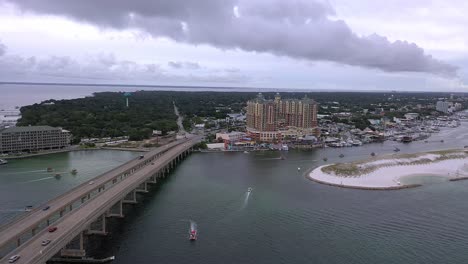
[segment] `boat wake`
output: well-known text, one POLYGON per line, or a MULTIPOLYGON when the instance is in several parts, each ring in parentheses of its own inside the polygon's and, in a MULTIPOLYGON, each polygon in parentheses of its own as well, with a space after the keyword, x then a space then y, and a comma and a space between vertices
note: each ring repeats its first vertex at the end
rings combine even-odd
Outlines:
POLYGON ((252 190, 250 187, 249 190, 246 192, 243 204, 240 210, 242 210, 246 208, 248 204, 249 200, 252 190))
POLYGON ((190 224, 190 230, 189 230, 190 232, 195 231, 197 231, 197 225, 195 221, 191 220, 189 220, 190 224))
POLYGON ((56 177, 51 176, 49 177, 47 177, 33 180, 21 182, 18 182, 22 184, 26 183, 29 183, 42 181, 55 178, 56 177))
POLYGON ((9 173, 10 174, 24 174, 33 173, 46 172, 46 170, 44 169, 40 170, 38 170, 24 171, 9 173))

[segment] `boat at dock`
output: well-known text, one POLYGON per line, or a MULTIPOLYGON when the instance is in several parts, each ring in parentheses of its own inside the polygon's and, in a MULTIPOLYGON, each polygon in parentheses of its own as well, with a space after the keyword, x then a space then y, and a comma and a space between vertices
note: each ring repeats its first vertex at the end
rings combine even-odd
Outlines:
POLYGON ((404 143, 409 143, 413 141, 413 137, 411 136, 404 136, 401 141, 404 143))
POLYGON ((4 165, 8 163, 8 161, 4 159, 0 159, 0 165, 4 165))

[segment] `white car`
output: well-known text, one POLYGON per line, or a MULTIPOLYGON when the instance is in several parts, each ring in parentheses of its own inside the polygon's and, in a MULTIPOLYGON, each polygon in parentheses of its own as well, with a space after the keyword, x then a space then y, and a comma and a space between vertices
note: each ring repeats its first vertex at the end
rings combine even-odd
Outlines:
POLYGON ((21 257, 19 255, 15 255, 11 257, 10 257, 8 262, 11 263, 13 263, 19 259, 21 257))

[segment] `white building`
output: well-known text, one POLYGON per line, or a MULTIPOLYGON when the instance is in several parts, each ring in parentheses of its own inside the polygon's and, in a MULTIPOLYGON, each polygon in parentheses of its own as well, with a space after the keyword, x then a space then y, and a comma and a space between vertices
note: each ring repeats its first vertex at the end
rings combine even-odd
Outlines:
POLYGON ((406 119, 411 120, 417 119, 419 116, 419 114, 417 113, 407 113, 404 115, 406 119))
POLYGON ((450 112, 450 108, 452 103, 451 102, 443 101, 437 101, 436 106, 436 110, 444 113, 448 113, 450 112))
POLYGON ((222 138, 220 139, 226 140, 232 142, 238 141, 246 137, 246 133, 240 132, 232 132, 228 133, 216 133, 216 139, 222 138))

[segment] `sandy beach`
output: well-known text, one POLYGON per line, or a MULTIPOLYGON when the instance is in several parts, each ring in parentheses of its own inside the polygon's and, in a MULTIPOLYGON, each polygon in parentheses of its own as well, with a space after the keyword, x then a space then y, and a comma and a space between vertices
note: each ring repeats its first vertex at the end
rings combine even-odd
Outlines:
POLYGON ((322 183, 346 187, 368 189, 396 189, 405 187, 404 183, 401 182, 402 178, 418 176, 418 177, 433 176, 446 177, 447 180, 457 178, 468 177, 468 158, 459 158, 440 160, 436 160, 437 155, 431 154, 423 154, 420 158, 412 159, 388 159, 376 161, 372 161, 360 164, 360 168, 364 168, 378 164, 378 168, 368 173, 359 175, 337 175, 332 172, 325 172, 321 169, 331 165, 329 164, 318 167, 311 171, 307 176, 312 180, 322 183), (402 165, 405 161, 409 163, 422 158, 434 160, 426 164, 413 164, 415 165, 406 164, 402 165))

